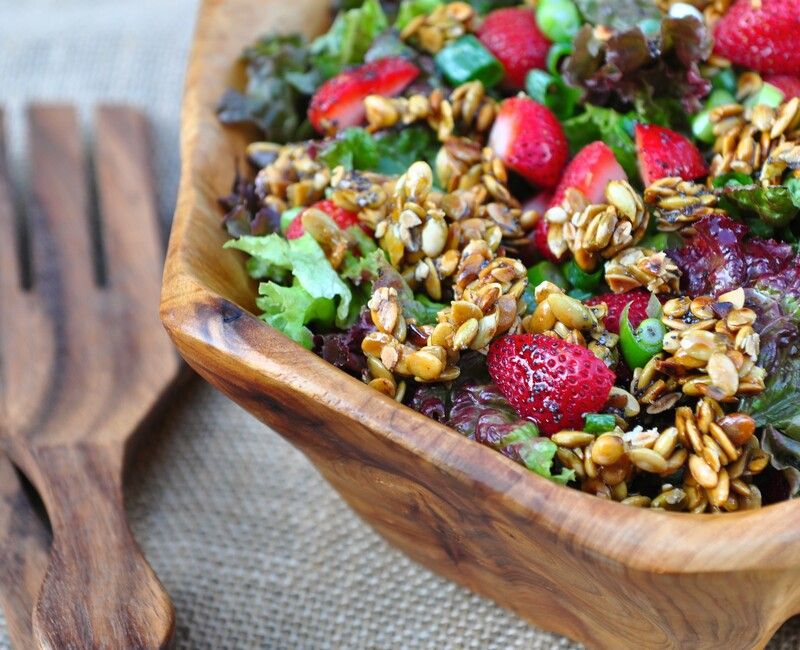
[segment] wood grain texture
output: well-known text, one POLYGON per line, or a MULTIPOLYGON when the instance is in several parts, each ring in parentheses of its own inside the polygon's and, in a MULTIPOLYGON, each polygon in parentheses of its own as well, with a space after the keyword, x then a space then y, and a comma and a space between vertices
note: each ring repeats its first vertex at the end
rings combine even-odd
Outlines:
MULTIPOLYGON (((35 648, 32 624, 32 610, 45 573, 51 538, 49 532, 23 490, 15 469, 4 455, 0 452, 0 597, 12 644, 16 649, 35 648)), ((7 295, 18 287, 21 280, 20 264, 2 264, 3 260, 16 260, 17 236, 15 206, 6 153, 4 119, 0 111, 0 294, 7 295)))
POLYGON ((711 516, 660 513, 626 507, 552 484, 489 450, 371 390, 283 337, 251 315, 253 287, 243 271, 243 257, 221 247, 225 239, 215 199, 227 191, 234 175, 233 161, 242 154, 246 134, 219 126, 213 109, 232 74, 231 67, 244 43, 270 29, 316 32, 328 18, 323 3, 297 0, 289 5, 272 0, 206 0, 202 7, 186 83, 181 140, 183 171, 162 296, 162 319, 183 356, 205 378, 302 450, 355 510, 389 540, 418 562, 500 603, 538 625, 598 648, 761 648, 783 621, 800 610, 800 502, 786 502, 757 511, 711 516))
MULTIPOLYGON (((32 287, 23 292, 12 272, 19 258, 11 245, 0 248, 0 274, 11 279, 0 284, 0 359, 0 440, 12 461, 26 474, 42 497, 54 532, 49 562, 33 613, 33 634, 41 648, 165 648, 174 629, 174 612, 168 596, 133 539, 126 520, 122 486, 125 456, 143 422, 178 376, 179 364, 158 322, 157 309, 162 251, 152 178, 147 123, 139 113, 123 107, 101 107, 95 117, 94 157, 99 203, 100 234, 94 237, 89 176, 75 113, 69 107, 36 106, 29 109, 32 198, 27 222, 30 242, 32 287), (104 277, 98 277, 95 251, 101 240, 105 263, 104 277)), ((0 227, 9 230, 7 218, 0 227)))

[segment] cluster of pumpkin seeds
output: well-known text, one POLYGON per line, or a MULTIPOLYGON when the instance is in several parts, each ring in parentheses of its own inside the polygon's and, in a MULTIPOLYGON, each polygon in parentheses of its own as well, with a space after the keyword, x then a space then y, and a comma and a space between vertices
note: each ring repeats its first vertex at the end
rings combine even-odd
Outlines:
POLYGON ((563 466, 573 470, 583 491, 628 505, 664 510, 700 513, 753 509, 761 506, 761 493, 751 480, 767 467, 770 456, 759 447, 758 439, 754 435, 755 423, 749 415, 737 412, 726 414, 719 402, 708 396, 697 401, 694 409, 684 405, 675 410, 674 423, 662 429, 644 429, 640 426, 627 430, 621 426, 599 436, 579 431, 563 431, 553 435, 551 440, 558 445, 557 456, 563 466), (651 493, 656 492, 655 496, 647 496, 641 486, 651 493), (655 490, 650 487, 654 478, 656 483, 655 490))
POLYGON ((589 306, 566 294, 561 288, 550 282, 544 281, 534 289, 534 294, 537 305, 533 312, 522 319, 522 328, 525 332, 556 337, 589 349, 610 368, 615 368, 619 360, 617 345, 619 339, 618 335, 608 331, 603 322, 608 310, 605 303, 589 306))
POLYGON ((614 180, 608 183, 605 192, 606 203, 590 205, 580 191, 573 189, 568 190, 561 205, 550 208, 544 216, 548 223, 547 244, 554 255, 559 258, 570 251, 579 267, 588 272, 593 271, 603 259, 610 259, 622 251, 636 244, 643 237, 649 222, 649 214, 645 209, 642 199, 627 181, 614 180))

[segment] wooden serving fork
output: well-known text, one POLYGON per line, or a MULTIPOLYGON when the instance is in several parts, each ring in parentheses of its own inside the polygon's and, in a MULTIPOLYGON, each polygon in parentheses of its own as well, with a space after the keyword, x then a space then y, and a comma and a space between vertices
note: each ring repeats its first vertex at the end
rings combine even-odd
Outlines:
POLYGON ((122 490, 125 455, 138 428, 179 374, 179 362, 159 322, 157 310, 163 254, 149 163, 148 131, 145 119, 131 108, 103 107, 96 112, 94 160, 99 214, 93 215, 89 175, 75 112, 68 107, 34 106, 28 110, 32 199, 24 228, 17 228, 6 175, 0 173, 0 442, 13 463, 26 475, 41 496, 51 523, 53 538, 47 569, 33 612, 33 634, 40 648, 162 648, 169 642, 174 626, 174 611, 169 598, 133 538, 126 519, 122 490))

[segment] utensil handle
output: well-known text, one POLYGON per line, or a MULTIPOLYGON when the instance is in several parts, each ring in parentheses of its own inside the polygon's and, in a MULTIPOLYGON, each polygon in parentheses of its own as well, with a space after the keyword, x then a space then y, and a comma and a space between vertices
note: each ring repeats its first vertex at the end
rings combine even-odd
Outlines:
POLYGON ((53 543, 49 563, 33 615, 34 634, 40 648, 48 650, 67 648, 165 648, 174 630, 174 610, 170 599, 133 538, 125 513, 122 486, 122 450, 106 446, 84 445, 46 448, 35 452, 39 481, 35 481, 45 503, 53 529, 53 543))

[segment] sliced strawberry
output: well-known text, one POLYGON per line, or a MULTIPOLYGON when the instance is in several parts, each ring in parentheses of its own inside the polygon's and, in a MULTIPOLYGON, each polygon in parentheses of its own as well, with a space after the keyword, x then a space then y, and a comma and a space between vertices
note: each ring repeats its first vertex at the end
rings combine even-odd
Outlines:
MULTIPOLYGON (((351 226, 360 225, 360 222, 356 213, 344 209, 338 206, 331 200, 326 199, 317 202, 308 207, 320 210, 328 215, 343 230, 351 226)), ((287 228, 285 235, 287 239, 295 239, 303 236, 304 232, 302 217, 305 211, 301 211, 296 215, 287 228)))
POLYGON ((556 187, 568 157, 568 145, 561 125, 553 113, 546 107, 525 96, 520 96, 506 99, 501 106, 489 136, 489 145, 497 156, 501 158, 506 165, 540 188, 547 189, 556 187))
POLYGON ((549 226, 547 220, 542 217, 536 222, 534 227, 533 238, 534 245, 536 250, 540 256, 549 261, 556 263, 563 261, 565 255, 559 257, 554 254, 548 244, 548 234, 549 226))
POLYGON ((525 201, 522 208, 523 211, 530 210, 535 210, 541 215, 551 206, 553 194, 550 192, 542 191, 525 201))
POLYGON ((797 46, 797 40, 800 33, 800 12, 797 0, 737 0, 728 10, 715 27, 715 43, 714 52, 728 59, 734 63, 764 73, 800 74, 800 50, 797 46))
POLYGON ((322 133, 333 133, 345 127, 360 125, 365 117, 364 99, 371 94, 394 96, 402 92, 419 74, 419 69, 406 59, 398 57, 389 57, 361 65, 339 74, 321 85, 311 100, 308 111, 309 120, 316 130, 322 133))
POLYGON ((776 74, 772 75, 767 75, 763 77, 764 82, 768 83, 776 87, 784 93, 784 99, 787 100, 796 97, 800 97, 800 75, 776 74))
POLYGON ((631 302, 629 313, 629 321, 634 328, 647 318, 647 308, 651 295, 648 291, 641 289, 620 293, 611 293, 595 296, 588 299, 585 304, 590 305, 605 303, 607 307, 608 312, 603 322, 607 330, 616 334, 619 334, 620 317, 626 305, 631 302))
POLYGON ((637 124, 635 128, 635 135, 639 167, 643 182, 646 186, 661 178, 670 177, 680 177, 686 180, 694 180, 708 174, 708 167, 700 152, 694 144, 681 134, 657 125, 637 124))
POLYGON ((539 30, 533 11, 522 7, 513 7, 495 10, 487 15, 477 34, 481 42, 501 63, 505 69, 504 85, 509 88, 518 90, 524 88, 526 73, 533 68, 544 69, 551 44, 550 40, 539 30))
POLYGON ((596 141, 582 148, 570 162, 567 166, 552 199, 552 205, 557 205, 562 202, 568 188, 574 188, 580 191, 590 203, 604 203, 606 187, 611 180, 627 180, 627 175, 617 160, 612 150, 604 142, 596 141))
POLYGON ((548 435, 567 429, 582 429, 583 413, 600 411, 605 404, 616 376, 588 349, 557 338, 542 335, 516 334, 503 336, 492 343, 487 356, 488 370, 495 383, 520 416, 535 420, 543 434, 548 435))

